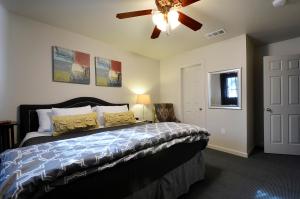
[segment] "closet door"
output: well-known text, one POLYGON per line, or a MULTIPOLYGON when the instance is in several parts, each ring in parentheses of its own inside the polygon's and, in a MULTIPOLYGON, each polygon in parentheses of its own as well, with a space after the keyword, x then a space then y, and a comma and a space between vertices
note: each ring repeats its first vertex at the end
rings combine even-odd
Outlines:
POLYGON ((205 127, 205 87, 204 85, 205 81, 205 77, 204 73, 203 68, 200 64, 196 66, 183 68, 182 71, 182 99, 183 117, 183 121, 184 123, 193 124, 199 125, 201 127, 205 127))
POLYGON ((293 56, 280 56, 264 57, 264 109, 265 107, 264 116, 264 145, 266 153, 292 154, 296 155, 300 155, 300 55, 293 56))

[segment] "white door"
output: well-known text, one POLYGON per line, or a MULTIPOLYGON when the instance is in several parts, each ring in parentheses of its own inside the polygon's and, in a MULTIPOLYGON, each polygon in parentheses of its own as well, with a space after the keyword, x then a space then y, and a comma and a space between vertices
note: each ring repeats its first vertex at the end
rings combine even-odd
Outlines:
POLYGON ((199 125, 201 127, 205 127, 205 91, 204 89, 205 77, 203 69, 201 65, 198 66, 188 67, 182 69, 182 99, 183 117, 183 121, 184 123, 193 124, 199 125))
POLYGON ((300 155, 300 55, 293 56, 284 56, 264 57, 264 109, 265 107, 264 116, 264 147, 266 153, 292 154, 296 155, 300 155))

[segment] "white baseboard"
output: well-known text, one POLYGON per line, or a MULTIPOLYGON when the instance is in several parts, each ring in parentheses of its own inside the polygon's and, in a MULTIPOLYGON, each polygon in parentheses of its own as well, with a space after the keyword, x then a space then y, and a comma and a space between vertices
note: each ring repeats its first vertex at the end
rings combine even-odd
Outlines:
POLYGON ((248 153, 241 152, 233 149, 223 147, 214 145, 208 144, 207 148, 208 146, 208 148, 224 152, 239 156, 241 157, 248 158, 248 153))

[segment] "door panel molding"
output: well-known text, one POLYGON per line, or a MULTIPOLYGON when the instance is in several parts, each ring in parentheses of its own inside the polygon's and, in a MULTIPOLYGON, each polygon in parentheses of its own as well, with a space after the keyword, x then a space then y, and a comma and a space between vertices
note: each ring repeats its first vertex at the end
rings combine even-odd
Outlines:
POLYGON ((270 71, 282 71, 282 61, 279 61, 278 60, 270 62, 270 71))
POLYGON ((289 84, 289 100, 288 100, 290 105, 297 104, 299 105, 299 85, 300 81, 299 80, 299 76, 297 75, 290 75, 288 76, 289 84))
POLYGON ((270 119, 271 121, 271 143, 274 144, 282 144, 283 142, 283 132, 282 115, 278 114, 272 114, 270 119))
POLYGON ((291 60, 287 63, 289 63, 289 68, 288 66, 289 70, 296 70, 294 69, 298 70, 297 69, 299 70, 300 60, 296 59, 297 60, 291 60))
POLYGON ((296 115, 291 115, 293 114, 289 115, 289 144, 299 144, 300 146, 300 114, 296 115))
POLYGON ((271 99, 270 104, 273 105, 281 105, 282 101, 282 78, 279 76, 272 76, 270 77, 271 95, 271 99), (276 89, 280 88, 279 89, 279 90, 276 89))

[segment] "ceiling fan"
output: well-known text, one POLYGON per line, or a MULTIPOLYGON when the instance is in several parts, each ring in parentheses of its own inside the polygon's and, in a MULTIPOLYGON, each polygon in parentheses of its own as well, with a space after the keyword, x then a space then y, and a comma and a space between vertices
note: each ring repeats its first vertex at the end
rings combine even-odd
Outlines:
POLYGON ((146 9, 148 10, 142 10, 130 12, 120 13, 115 16, 119 19, 123 19, 128 18, 148 15, 152 15, 152 19, 155 26, 150 39, 154 39, 158 38, 161 32, 166 32, 169 34, 171 30, 176 28, 180 23, 195 31, 199 30, 202 26, 202 24, 181 12, 179 10, 180 8, 185 7, 201 0, 155 0, 156 5, 158 10, 146 9))

